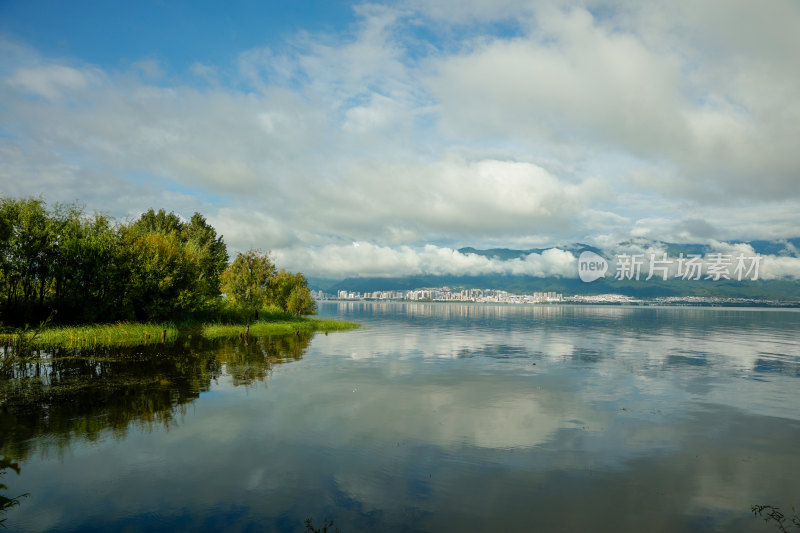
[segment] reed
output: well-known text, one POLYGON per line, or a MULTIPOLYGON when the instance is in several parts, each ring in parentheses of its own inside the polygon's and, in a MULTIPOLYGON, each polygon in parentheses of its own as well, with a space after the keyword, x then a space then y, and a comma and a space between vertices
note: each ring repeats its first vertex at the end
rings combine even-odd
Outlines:
MULTIPOLYGON (((199 329, 202 337, 211 338, 237 337, 245 332, 246 326, 242 323, 182 323, 179 327, 173 323, 141 323, 122 322, 113 324, 96 324, 80 326, 68 326, 46 327, 36 330, 35 335, 19 331, 10 333, 0 334, 0 345, 19 348, 23 344, 30 348, 60 347, 64 348, 118 347, 144 345, 162 342, 162 332, 164 342, 172 342, 179 338, 181 328, 194 333, 199 329)), ((253 337, 302 333, 338 331, 359 328, 359 324, 330 319, 295 317, 281 313, 263 313, 264 318, 249 325, 249 336, 253 337)))
MULTIPOLYGON (((268 319, 260 320, 249 325, 249 336, 286 335, 296 333, 309 333, 319 331, 341 331, 359 328, 360 324, 330 319, 309 318, 302 317, 288 319, 284 318, 278 319, 268 319)), ((246 326, 239 324, 226 324, 215 323, 202 325, 202 337, 209 338, 235 337, 244 334, 246 326)))
MULTIPOLYGON (((121 322, 113 324, 96 324, 80 326, 69 326, 47 327, 37 332, 30 342, 32 347, 61 347, 68 348, 102 346, 132 346, 150 343, 157 343, 162 341, 162 333, 166 330, 163 341, 168 342, 176 340, 180 331, 173 323, 139 323, 121 322)), ((18 341, 21 333, 2 334, 2 344, 15 345, 18 341)))

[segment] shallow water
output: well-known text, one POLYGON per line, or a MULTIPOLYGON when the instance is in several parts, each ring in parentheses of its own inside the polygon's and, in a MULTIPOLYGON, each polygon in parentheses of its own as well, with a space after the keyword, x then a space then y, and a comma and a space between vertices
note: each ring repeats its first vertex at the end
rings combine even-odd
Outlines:
POLYGON ((184 339, 175 345, 125 350, 126 359, 102 350, 15 369, 14 378, 2 381, 5 403, 0 419, 2 455, 17 462, 21 473, 6 472, 7 495, 31 493, 5 515, 10 531, 197 531, 303 531, 306 517, 319 529, 327 517, 342 532, 381 531, 776 531, 750 513, 751 504, 800 505, 800 313, 792 310, 700 308, 665 308, 322 302, 319 314, 362 322, 362 330, 296 337, 208 343, 184 339))

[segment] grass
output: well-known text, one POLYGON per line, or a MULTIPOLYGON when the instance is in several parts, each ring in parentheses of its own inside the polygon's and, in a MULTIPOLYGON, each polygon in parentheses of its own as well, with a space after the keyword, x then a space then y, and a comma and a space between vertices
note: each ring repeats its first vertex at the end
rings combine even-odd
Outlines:
MULTIPOLYGON (((338 331, 359 328, 359 324, 335 320, 303 317, 292 317, 294 318, 270 319, 260 320, 250 324, 249 336, 284 335, 299 332, 308 333, 318 331, 338 331)), ((206 338, 236 337, 245 330, 245 326, 240 324, 203 324, 202 329, 202 336, 206 338)))
MULTIPOLYGON (((81 326, 38 327, 35 332, 20 332, 0 334, 0 343, 4 346, 19 346, 23 344, 30 348, 43 348, 52 347, 75 348, 100 346, 115 347, 134 346, 161 342, 162 331, 166 330, 165 341, 170 342, 177 340, 181 330, 188 330, 194 334, 198 329, 202 337, 212 339, 237 336, 245 331, 244 321, 238 321, 226 316, 224 321, 212 323, 185 322, 178 325, 171 323, 140 323, 124 322, 113 324, 96 324, 81 326)), ((250 324, 249 336, 286 335, 298 332, 308 333, 318 331, 338 331, 359 328, 359 324, 335 320, 309 317, 297 317, 272 310, 268 310, 259 314, 260 320, 250 324)))
MULTIPOLYGON (((68 348, 77 347, 108 346, 132 346, 149 343, 160 342, 162 333, 166 329, 165 341, 175 341, 178 336, 178 328, 172 323, 135 323, 123 322, 114 324, 97 324, 81 326, 67 326, 47 327, 38 331, 29 344, 33 347, 52 347, 56 346, 68 348)), ((2 334, 2 343, 14 345, 20 333, 2 334)))

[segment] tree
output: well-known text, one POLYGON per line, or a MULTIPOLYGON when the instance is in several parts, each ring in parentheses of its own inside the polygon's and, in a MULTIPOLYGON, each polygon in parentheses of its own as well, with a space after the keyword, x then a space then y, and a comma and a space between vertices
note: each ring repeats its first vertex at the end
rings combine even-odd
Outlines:
POLYGON ((139 236, 133 233, 125 234, 122 241, 121 260, 127 282, 123 302, 132 308, 136 320, 162 320, 172 318, 175 314, 186 313, 196 310, 200 302, 200 294, 195 290, 198 268, 196 255, 190 249, 186 249, 175 232, 163 233, 152 232, 139 236))
POLYGON ((282 311, 291 313, 296 315, 307 314, 312 314, 315 310, 315 304, 308 288, 307 280, 302 273, 290 273, 282 269, 276 276, 272 286, 272 303, 280 307, 282 311))
POLYGON ((287 311, 297 316, 303 315, 314 314, 316 311, 316 305, 307 286, 298 286, 293 287, 287 302, 287 311))
POLYGON ((104 214, 86 215, 79 204, 58 204, 49 209, 41 198, 12 199, 0 196, 0 314, 18 326, 58 312, 58 321, 72 323, 123 320, 176 320, 205 316, 220 311, 222 289, 229 303, 248 313, 247 319, 258 318, 258 311, 268 304, 277 305, 283 312, 298 315, 315 313, 315 306, 304 275, 277 270, 268 254, 253 250, 238 255, 229 266, 226 244, 201 214, 195 213, 187 222, 173 212, 149 209, 137 219, 120 224, 104 214))
POLYGON ((184 235, 187 241, 195 246, 200 270, 198 283, 201 294, 208 299, 216 298, 220 295, 221 285, 221 276, 227 267, 228 257, 227 248, 221 236, 217 236, 215 229, 207 223, 204 217, 200 213, 195 213, 184 227, 184 235))
POLYGON ((118 262, 120 243, 116 224, 107 216, 100 214, 84 216, 82 210, 73 204, 55 206, 51 224, 55 242, 51 289, 52 307, 57 310, 62 321, 79 322, 106 320, 120 317, 120 294, 126 281, 119 271, 118 262))
POLYGON ((150 208, 148 211, 144 213, 130 226, 131 230, 138 234, 142 235, 150 233, 156 233, 167 234, 172 232, 181 233, 183 229, 183 224, 179 216, 172 212, 168 213, 162 208, 157 212, 150 208))
POLYGON ((137 319, 162 319, 206 309, 220 296, 220 276, 227 266, 227 249, 222 239, 198 212, 186 224, 176 214, 162 210, 156 212, 151 209, 134 222, 122 228, 122 239, 120 247, 120 264, 124 273, 121 277, 129 281, 124 287, 123 305, 132 309, 137 319))
POLYGON ((258 311, 264 307, 270 299, 271 283, 276 274, 276 268, 269 255, 252 249, 243 254, 239 252, 235 259, 222 274, 222 290, 228 301, 248 312, 248 319, 253 316, 257 319, 258 311))
POLYGON ((0 248, 2 255, 2 278, 5 297, 5 306, 13 311, 15 316, 23 321, 36 315, 36 306, 43 307, 52 262, 53 238, 46 209, 43 200, 31 198, 18 200, 4 198, 0 207, 0 233, 2 237, 0 248))

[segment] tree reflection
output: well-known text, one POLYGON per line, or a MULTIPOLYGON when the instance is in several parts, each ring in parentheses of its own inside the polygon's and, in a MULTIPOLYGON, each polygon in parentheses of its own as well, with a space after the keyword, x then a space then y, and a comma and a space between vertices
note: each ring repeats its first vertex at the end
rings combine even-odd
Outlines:
POLYGON ((197 338, 186 337, 170 345, 155 345, 131 348, 60 349, 28 359, 3 370, 0 384, 0 453, 13 461, 24 460, 42 442, 59 447, 68 446, 73 438, 93 441, 110 431, 113 438, 123 438, 131 426, 150 432, 154 426, 171 426, 185 413, 186 407, 222 377, 230 376, 234 385, 247 385, 265 381, 274 365, 301 359, 311 340, 310 334, 289 336, 209 341, 197 338))
MULTIPOLYGON (((311 341, 311 334, 297 334, 288 336, 210 341, 188 336, 172 344, 127 348, 59 349, 50 352, 32 351, 0 370, 0 478, 9 470, 20 473, 18 462, 26 459, 34 451, 55 446, 60 450, 76 439, 93 442, 109 432, 114 438, 123 439, 131 425, 149 432, 156 426, 168 427, 186 412, 186 407, 223 376, 230 376, 235 386, 264 382, 275 365, 301 359, 311 341)), ((0 527, 4 524, 6 512, 28 494, 12 497, 0 493, 0 527)), ((8 489, 0 482, 0 491, 8 489)))
POLYGON ((235 386, 249 386, 256 382, 263 382, 270 374, 274 365, 285 363, 301 359, 308 347, 312 337, 310 334, 296 333, 298 334, 273 337, 251 338, 246 341, 242 339, 236 342, 222 342, 215 351, 217 359, 224 365, 223 369, 224 373, 231 376, 235 386))
MULTIPOLYGON (((5 527, 4 523, 6 520, 5 515, 8 509, 20 504, 21 499, 30 496, 26 493, 13 497, 9 497, 3 494, 0 494, 0 527, 5 527)), ((11 469, 19 476, 20 470, 18 464, 4 457, 0 461, 0 481, 5 475, 7 470, 11 469)), ((0 490, 7 490, 7 486, 3 483, 0 483, 0 490)))

